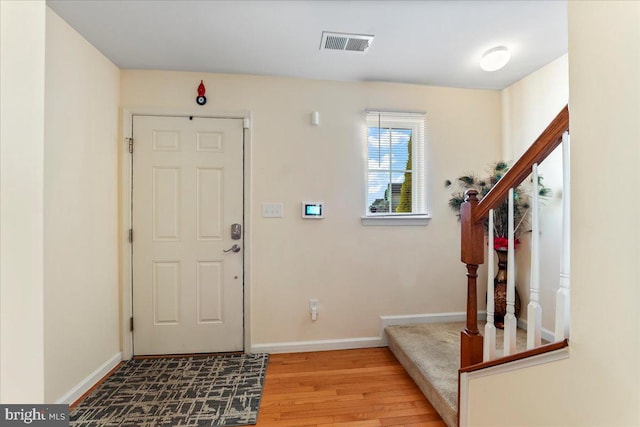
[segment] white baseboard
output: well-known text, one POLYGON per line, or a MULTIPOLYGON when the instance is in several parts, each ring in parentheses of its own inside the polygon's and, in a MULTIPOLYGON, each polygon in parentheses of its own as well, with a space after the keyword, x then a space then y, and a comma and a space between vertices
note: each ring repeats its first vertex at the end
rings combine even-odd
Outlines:
MULTIPOLYGON (((384 316, 380 316, 380 336, 376 337, 365 337, 342 339, 275 343, 253 344, 251 347, 251 353, 289 353, 354 349, 362 348, 381 347, 387 346, 386 335, 384 331, 386 326, 395 325, 400 325, 420 323, 434 323, 466 321, 466 312, 454 312, 452 313, 420 314, 406 315, 384 316)), ((486 312, 483 311, 478 313, 479 320, 486 319, 486 312)))
MULTIPOLYGON (((555 333, 545 328, 541 328, 541 335, 542 339, 547 341, 550 342, 555 342, 555 333)), ((523 319, 518 319, 517 321, 517 325, 520 329, 527 330, 528 330, 527 323, 527 321, 523 319)))
POLYGON ((89 375, 81 381, 67 393, 55 402, 57 404, 71 404, 74 402, 90 389, 111 370, 118 365, 122 359, 122 353, 118 352, 89 375))
MULTIPOLYGON (((447 313, 425 314, 403 315, 381 316, 380 319, 380 334, 383 345, 387 346, 387 341, 385 331, 385 327, 390 326, 413 324, 440 323, 449 322, 464 322, 466 319, 466 312, 451 312, 447 313)), ((478 316, 479 320, 486 320, 486 311, 479 311, 478 316)))
POLYGON ((256 344, 252 345, 251 350, 252 353, 269 353, 273 354, 280 353, 291 353, 336 350, 340 350, 364 348, 378 347, 385 346, 381 341, 380 337, 364 337, 360 338, 310 341, 256 344))

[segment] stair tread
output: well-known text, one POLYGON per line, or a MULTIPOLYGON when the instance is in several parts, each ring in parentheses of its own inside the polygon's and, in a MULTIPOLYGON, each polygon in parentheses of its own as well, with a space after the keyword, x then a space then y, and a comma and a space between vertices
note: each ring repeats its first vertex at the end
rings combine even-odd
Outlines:
MULTIPOLYGON (((464 327, 464 322, 447 322, 440 323, 416 324, 389 326, 385 329, 390 349, 440 415, 448 426, 457 426, 457 413, 458 373, 460 358, 460 332, 464 327)), ((519 330, 516 339, 518 351, 526 349, 526 332, 519 330)), ((497 330, 498 354, 502 353, 503 330, 497 330)))

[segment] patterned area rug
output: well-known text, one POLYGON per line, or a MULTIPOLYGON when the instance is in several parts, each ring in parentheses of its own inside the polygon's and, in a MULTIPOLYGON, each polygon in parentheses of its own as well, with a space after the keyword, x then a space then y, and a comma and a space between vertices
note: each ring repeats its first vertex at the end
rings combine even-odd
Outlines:
POLYGON ((99 427, 124 426, 130 427, 183 426, 236 426, 256 424, 268 358, 268 354, 240 354, 242 355, 203 356, 141 359, 128 361, 76 407, 70 413, 71 427, 99 427))

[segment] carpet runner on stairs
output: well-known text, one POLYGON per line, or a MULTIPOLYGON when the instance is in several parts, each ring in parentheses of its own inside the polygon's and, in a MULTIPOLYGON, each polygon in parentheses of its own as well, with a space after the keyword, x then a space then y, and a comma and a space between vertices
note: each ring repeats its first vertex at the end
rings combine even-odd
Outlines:
MULTIPOLYGON (((388 326, 385 331, 390 349, 409 374, 449 427, 457 427, 457 418, 458 404, 457 400, 458 386, 458 373, 460 357, 460 331, 465 327, 463 322, 417 324, 393 326, 388 326)), ((526 332, 518 330, 516 343, 518 351, 523 351, 526 347, 526 332)), ((496 340, 498 344, 498 354, 502 353, 503 331, 498 329, 496 340)), ((480 330, 484 330, 484 324, 481 326, 480 330)))

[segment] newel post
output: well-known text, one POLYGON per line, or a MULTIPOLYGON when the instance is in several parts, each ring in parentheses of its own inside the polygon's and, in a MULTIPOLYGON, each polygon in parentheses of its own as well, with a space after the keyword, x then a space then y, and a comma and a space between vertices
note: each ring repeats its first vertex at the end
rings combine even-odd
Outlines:
POLYGON ((477 314, 477 267, 484 262, 484 229, 482 221, 474 222, 473 218, 475 209, 479 203, 476 190, 467 190, 465 194, 465 201, 460 207, 461 221, 461 259, 467 268, 467 301, 466 324, 465 328, 461 333, 461 368, 483 362, 483 338, 478 329, 477 314))

